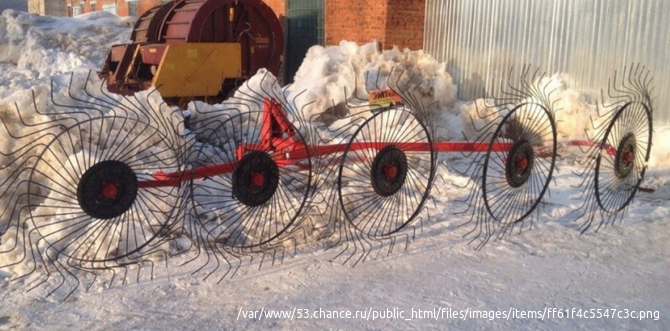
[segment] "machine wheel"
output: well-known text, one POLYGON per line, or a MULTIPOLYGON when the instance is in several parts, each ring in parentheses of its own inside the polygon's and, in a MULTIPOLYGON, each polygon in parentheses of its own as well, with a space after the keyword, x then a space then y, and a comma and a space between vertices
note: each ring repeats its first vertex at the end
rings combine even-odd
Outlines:
POLYGON ((156 188, 139 188, 141 181, 150 179, 152 174, 159 170, 178 169, 179 157, 176 150, 167 144, 168 139, 161 130, 141 120, 113 115, 89 119, 66 128, 55 136, 43 149, 30 173, 28 181, 28 193, 29 219, 43 241, 50 256, 66 256, 71 261, 86 264, 137 258, 155 246, 158 237, 164 236, 177 217, 181 195, 178 187, 156 188))
POLYGON ((557 135, 555 123, 551 112, 541 105, 533 103, 525 103, 514 108, 504 117, 491 138, 489 148, 485 157, 482 178, 482 193, 486 210, 493 219, 504 225, 509 225, 521 221, 530 215, 540 203, 549 186, 555 166, 557 146, 557 135), (508 144, 510 148, 502 151, 493 147, 508 144))
MULTIPOLYGON (((271 243, 278 238, 300 219, 305 212, 312 181, 311 158, 307 150, 307 156, 302 164, 282 165, 280 158, 284 153, 255 149, 251 146, 261 143, 265 137, 261 137, 263 114, 260 110, 234 115, 221 122, 210 125, 199 134, 208 143, 201 146, 191 167, 195 168, 227 164, 233 164, 230 172, 192 181, 192 202, 201 230, 202 241, 236 248, 251 249, 271 243), (238 148, 244 146, 252 147, 242 155, 238 155, 238 148)), ((299 131, 295 130, 298 142, 304 140, 299 131)))
POLYGON ((348 144, 342 157, 338 177, 338 194, 340 205, 347 220, 358 230, 370 238, 382 238, 401 231, 418 216, 431 190, 435 171, 435 155, 430 135, 425 125, 406 108, 393 108, 375 114, 359 127, 348 144))
POLYGON ((595 195, 600 208, 609 213, 615 213, 624 209, 633 199, 641 183, 647 168, 647 163, 649 159, 652 135, 652 120, 650 108, 646 104, 639 102, 631 102, 621 107, 614 115, 605 132, 600 146, 601 152, 597 154, 595 176, 595 195))

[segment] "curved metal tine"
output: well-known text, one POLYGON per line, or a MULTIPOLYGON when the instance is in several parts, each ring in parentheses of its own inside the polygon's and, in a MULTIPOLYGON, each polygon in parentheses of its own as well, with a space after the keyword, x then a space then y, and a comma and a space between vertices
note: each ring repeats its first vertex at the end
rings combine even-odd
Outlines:
POLYGON ((142 114, 146 116, 153 122, 158 123, 161 128, 169 129, 170 136, 167 137, 174 140, 169 142, 171 146, 177 143, 174 136, 179 135, 179 129, 184 127, 184 120, 183 116, 179 116, 179 119, 170 115, 181 114, 181 110, 177 109, 172 109, 168 112, 162 110, 170 108, 160 95, 157 87, 148 93, 145 99, 141 100, 137 94, 133 95, 134 102, 127 97, 124 98, 133 105, 134 109, 139 110, 142 114), (150 100, 160 100, 160 101, 157 107, 150 100))
MULTIPOLYGON (((112 116, 120 116, 117 112, 122 111, 126 114, 132 113, 138 115, 142 111, 138 112, 137 105, 127 105, 118 100, 120 96, 108 94, 104 87, 106 81, 101 81, 99 92, 104 98, 94 95, 88 91, 88 87, 91 80, 92 71, 89 71, 82 89, 87 96, 93 101, 77 97, 74 93, 75 89, 73 85, 75 74, 71 73, 68 89, 68 99, 75 102, 71 105, 58 102, 54 95, 54 81, 52 80, 51 100, 54 105, 63 108, 77 110, 74 112, 66 112, 60 114, 80 114, 91 117, 89 112, 98 111, 94 116, 104 116, 105 110, 112 113, 112 116)), ((130 101, 125 95, 123 99, 130 101)))
MULTIPOLYGON (((55 90, 55 82, 53 78, 51 81, 51 87, 50 98, 53 105, 64 108, 73 109, 78 110, 72 113, 79 114, 87 116, 91 115, 87 112, 81 109, 96 110, 101 112, 98 116, 102 116, 102 112, 97 108, 93 107, 76 107, 69 105, 65 104, 61 104, 57 102, 54 92, 55 90)), ((76 101, 77 101, 76 97, 74 96, 72 91, 73 89, 74 76, 75 74, 71 72, 70 76, 68 88, 68 93, 67 97, 76 101)), ((88 101, 79 101, 81 102, 88 103, 88 101)), ((60 113, 56 112, 53 114, 64 114, 60 113)), ((88 85, 88 77, 86 83, 88 85)), ((40 113, 46 115, 48 113, 40 113)), ((111 110, 111 107, 107 108, 111 110)), ((68 112, 63 113, 67 114, 68 112)))
MULTIPOLYGON (((70 84, 68 88, 68 94, 70 99, 76 101, 79 109, 82 109, 81 104, 93 106, 90 108, 85 108, 83 109, 98 110, 98 107, 113 111, 117 108, 122 108, 126 110, 130 110, 130 107, 124 107, 121 103, 117 101, 115 97, 106 93, 104 86, 106 86, 106 82, 102 79, 99 89, 100 93, 106 98, 102 98, 88 91, 92 71, 89 71, 83 89, 84 93, 90 98, 95 101, 90 101, 76 97, 73 92, 72 84, 74 76, 71 77, 70 84)), ((52 100, 54 99, 52 92, 52 100)))
MULTIPOLYGON (((32 123, 24 118, 20 111, 18 103, 15 103, 15 107, 17 116, 22 126, 28 128, 35 128, 32 130, 30 130, 28 134, 22 136, 21 134, 17 133, 12 133, 12 130, 10 130, 5 121, 4 117, 0 117, 0 122, 1 120, 5 129, 12 139, 16 140, 20 139, 40 133, 58 127, 62 127, 67 125, 61 123, 70 119, 68 118, 58 118, 54 119, 48 118, 50 119, 41 123, 32 123)), ((41 114, 37 105, 35 91, 31 89, 32 97, 32 101, 33 107, 36 113, 41 114)), ((38 140, 43 137, 31 138, 34 140, 38 140)))
MULTIPOLYGON (((35 161, 39 153, 46 145, 45 141, 52 138, 65 126, 64 122, 70 119, 48 117, 42 121, 30 121, 25 119, 18 104, 16 102, 14 108, 20 124, 24 129, 13 129, 8 123, 4 116, 0 117, 7 136, 12 139, 11 150, 5 151, 0 151, 0 155, 9 159, 3 161, 4 164, 0 170, 5 171, 4 178, 0 184, 0 198, 8 199, 0 216, 0 235, 4 235, 13 226, 19 230, 21 222, 18 218, 25 206, 20 202, 24 196, 21 191, 27 182, 25 178, 30 172, 30 167, 35 161)), ((4 247, 0 253, 9 253, 17 248, 19 231, 17 232, 13 247, 4 247)), ((35 91, 31 89, 32 105, 36 114, 41 114, 37 105, 35 91)), ((11 261, 7 266, 13 265, 11 261)))

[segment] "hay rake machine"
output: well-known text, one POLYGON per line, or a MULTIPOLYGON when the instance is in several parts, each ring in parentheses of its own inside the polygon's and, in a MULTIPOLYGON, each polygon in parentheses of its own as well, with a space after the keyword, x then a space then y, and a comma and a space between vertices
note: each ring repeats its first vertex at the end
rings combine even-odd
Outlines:
POLYGON ((76 280, 68 296, 85 280, 91 286, 102 272, 110 271, 124 283, 130 273, 150 269, 153 278, 153 264, 178 254, 188 255, 187 262, 200 261, 207 278, 221 268, 225 277, 235 274, 246 257, 281 260, 285 251, 312 236, 340 249, 346 260, 364 261, 375 248, 388 246, 390 252, 398 241, 413 238, 414 224, 422 220, 442 165, 439 153, 458 152, 471 161, 462 174, 470 178, 465 211, 476 248, 538 218, 555 170, 559 144, 586 146, 583 178, 585 229, 600 215, 603 225, 622 213, 632 200, 644 176, 650 148, 652 112, 648 72, 639 66, 624 70, 623 78, 615 77, 610 90, 617 102, 604 106, 594 139, 559 142, 553 91, 539 83, 545 76, 524 67, 519 78, 505 81, 502 95, 478 111, 475 140, 441 141, 434 138, 439 130, 435 112, 430 110, 413 76, 405 71, 392 72, 369 85, 401 103, 359 102, 350 97, 346 115, 327 125, 321 116, 306 117, 304 108, 311 103, 299 100, 302 95, 263 80, 259 88, 245 86, 223 104, 194 113, 186 130, 181 110, 168 108, 154 90, 124 97, 108 94, 103 81, 97 90, 90 76, 83 79, 72 76, 67 96, 53 94, 48 105, 35 103, 32 119, 23 118, 25 110, 15 109, 16 122, 2 116, 4 132, 13 142, 2 151, 3 169, 0 255, 21 278, 34 276, 51 285, 53 294, 69 279, 76 280))

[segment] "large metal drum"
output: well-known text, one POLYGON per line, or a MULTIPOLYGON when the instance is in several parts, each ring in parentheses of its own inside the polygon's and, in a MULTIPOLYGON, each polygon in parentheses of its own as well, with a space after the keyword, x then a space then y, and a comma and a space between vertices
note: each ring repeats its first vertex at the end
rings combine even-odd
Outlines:
POLYGON ((100 75, 106 78, 110 91, 126 95, 156 87, 167 102, 175 104, 194 99, 217 102, 226 97, 229 92, 262 67, 277 75, 283 59, 283 32, 281 24, 272 10, 260 0, 177 0, 148 11, 138 19, 132 34, 133 44, 114 46, 100 75))

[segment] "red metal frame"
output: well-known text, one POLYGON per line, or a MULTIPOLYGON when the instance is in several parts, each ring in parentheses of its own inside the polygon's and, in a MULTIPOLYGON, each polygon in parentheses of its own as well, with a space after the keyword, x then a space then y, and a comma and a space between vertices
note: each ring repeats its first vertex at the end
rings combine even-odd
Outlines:
MULTIPOLYGON (((239 161, 247 153, 251 151, 269 152, 279 167, 294 166, 301 166, 300 162, 304 160, 309 156, 320 157, 344 152, 349 144, 343 144, 323 145, 307 147, 304 143, 295 139, 296 133, 295 128, 288 119, 280 103, 270 98, 266 98, 264 102, 260 137, 260 141, 256 143, 238 145, 236 152, 236 156, 239 161)), ((156 172, 151 180, 138 181, 138 187, 143 188, 170 187, 178 186, 189 180, 196 179, 201 179, 234 172, 236 165, 236 161, 208 166, 199 167, 191 170, 168 173, 156 172)), ((431 144, 426 142, 393 143, 404 151, 419 152, 428 152, 432 150, 438 152, 488 152, 490 147, 491 151, 499 152, 507 151, 512 147, 513 143, 494 143, 494 144, 478 142, 435 142, 431 144)), ((351 144, 349 150, 354 151, 368 149, 380 150, 391 144, 386 142, 361 142, 351 144)), ((568 142, 568 146, 594 146, 600 144, 597 142, 576 140, 568 142)), ((616 149, 611 146, 605 146, 607 153, 611 155, 616 155, 616 149)))

